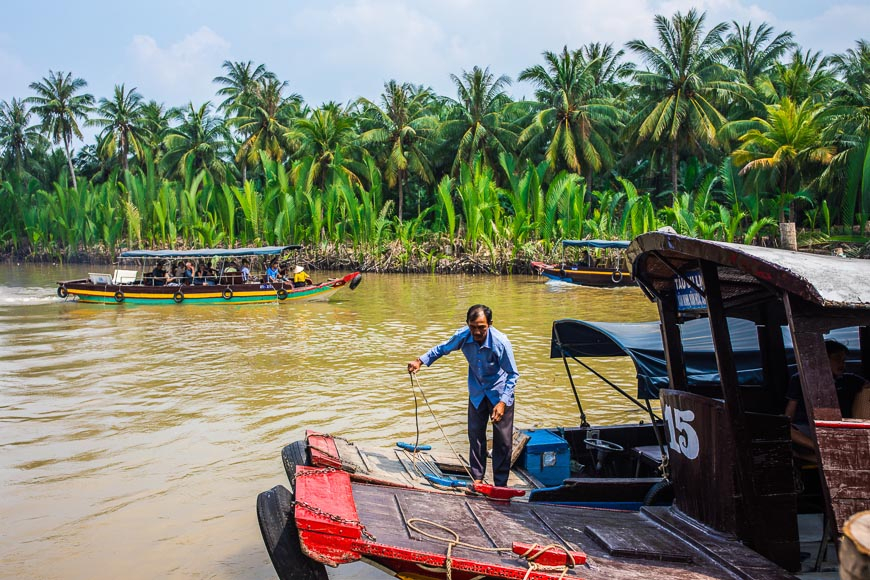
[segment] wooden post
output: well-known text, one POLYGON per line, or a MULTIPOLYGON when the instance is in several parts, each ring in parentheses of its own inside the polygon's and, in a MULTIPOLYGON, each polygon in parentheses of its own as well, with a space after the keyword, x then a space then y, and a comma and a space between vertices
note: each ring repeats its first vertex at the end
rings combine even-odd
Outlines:
POLYGON ((796 225, 792 222, 783 222, 779 224, 781 237, 780 242, 783 249, 795 251, 797 250, 796 230, 796 225))
POLYGON ((789 379, 788 365, 781 327, 771 320, 771 316, 765 316, 764 326, 757 326, 757 332, 762 359, 764 383, 772 393, 768 402, 771 407, 777 412, 783 412, 785 395, 787 391, 789 379))
POLYGON ((684 391, 688 390, 688 384, 681 338, 680 328, 678 323, 676 295, 672 289, 661 293, 657 304, 659 311, 664 353, 669 377, 670 388, 684 391))
POLYGON ((755 526, 753 520, 756 504, 756 494, 752 478, 751 438, 748 431, 743 400, 739 389, 737 372, 734 362, 732 347, 722 298, 717 265, 703 260, 701 266, 711 331, 724 399, 724 406, 735 445, 735 465, 745 505, 738 513, 738 525, 743 533, 752 534, 751 541, 753 546, 758 546, 760 539, 756 536, 763 533, 763 526, 755 526))
POLYGON ((862 375, 865 377, 870 377, 870 327, 866 326, 859 327, 860 351, 861 355, 862 375))

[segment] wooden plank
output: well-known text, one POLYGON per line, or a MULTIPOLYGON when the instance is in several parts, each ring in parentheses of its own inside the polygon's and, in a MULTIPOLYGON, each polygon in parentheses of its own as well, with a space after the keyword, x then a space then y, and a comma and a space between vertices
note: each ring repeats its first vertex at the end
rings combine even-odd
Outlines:
POLYGON ((816 432, 825 481, 830 495, 830 499, 838 530, 842 531, 845 520, 857 511, 870 509, 870 429, 861 428, 863 424, 856 428, 828 427, 816 424, 816 432))
POLYGON ((298 466, 296 481, 296 499, 295 516, 297 525, 300 530, 332 533, 343 537, 355 539, 361 537, 358 517, 354 501, 349 474, 343 471, 325 471, 321 469, 298 466))
POLYGON ((521 454, 530 438, 530 436, 515 428, 513 431, 511 458, 510 465, 512 468, 521 454))
POLYGON ((626 528, 602 525, 589 525, 585 526, 585 532, 605 548, 610 555, 635 558, 641 558, 673 562, 692 562, 692 555, 685 547, 671 540, 669 534, 662 534, 659 528, 650 522, 638 522, 638 525, 626 528))
POLYGON ((337 449, 335 442, 331 436, 317 433, 309 430, 306 434, 306 439, 311 459, 312 465, 316 466, 333 467, 339 469, 343 468, 342 462, 337 449))
POLYGON ((751 578, 757 580, 795 580, 792 575, 754 551, 741 544, 740 542, 725 536, 710 534, 672 509, 664 507, 644 507, 641 512, 669 529, 673 533, 697 548, 703 553, 742 578, 751 578))

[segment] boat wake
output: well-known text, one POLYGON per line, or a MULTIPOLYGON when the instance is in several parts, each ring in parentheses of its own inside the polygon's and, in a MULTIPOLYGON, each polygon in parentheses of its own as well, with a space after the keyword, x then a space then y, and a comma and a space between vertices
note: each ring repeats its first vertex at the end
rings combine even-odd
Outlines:
POLYGON ((44 287, 32 287, 4 286, 0 285, 0 305, 28 305, 54 303, 62 300, 52 290, 44 287))

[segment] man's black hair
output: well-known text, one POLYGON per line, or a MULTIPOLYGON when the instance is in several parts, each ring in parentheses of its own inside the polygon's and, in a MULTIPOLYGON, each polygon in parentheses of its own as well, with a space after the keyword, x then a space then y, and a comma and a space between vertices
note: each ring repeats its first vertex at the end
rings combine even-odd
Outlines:
POLYGON ((490 308, 482 304, 475 304, 468 309, 467 314, 466 321, 467 323, 477 318, 482 314, 485 316, 488 325, 492 325, 492 312, 490 308))
POLYGON ((848 353, 848 347, 841 343, 835 340, 826 340, 825 343, 826 351, 829 356, 833 354, 840 353, 848 353))

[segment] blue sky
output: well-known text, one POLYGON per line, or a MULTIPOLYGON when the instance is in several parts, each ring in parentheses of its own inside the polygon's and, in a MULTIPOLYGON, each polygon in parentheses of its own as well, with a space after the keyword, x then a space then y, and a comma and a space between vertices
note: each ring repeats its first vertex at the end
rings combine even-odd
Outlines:
MULTIPOLYGON (((769 22, 777 31, 792 30, 801 46, 828 54, 846 50, 870 30, 870 2, 707 0, 697 2, 638 0, 438 0, 324 0, 316 2, 269 0, 230 3, 223 0, 154 0, 142 2, 48 0, 40 2, 17 2, 7 7, 0 25, 0 100, 31 95, 28 85, 54 70, 69 71, 88 82, 88 89, 97 99, 110 96, 115 83, 137 88, 144 97, 175 105, 216 101, 212 79, 220 73, 223 60, 263 62, 313 107, 327 101, 347 102, 361 96, 376 100, 389 79, 426 85, 445 95, 456 96, 450 76, 479 65, 513 78, 524 68, 539 63, 542 51, 575 48, 593 41, 612 42, 618 47, 637 37, 654 43, 653 15, 687 11, 693 6, 707 13, 707 21, 769 22)), ((518 85, 511 90, 516 98, 532 93, 528 86, 518 85)))

